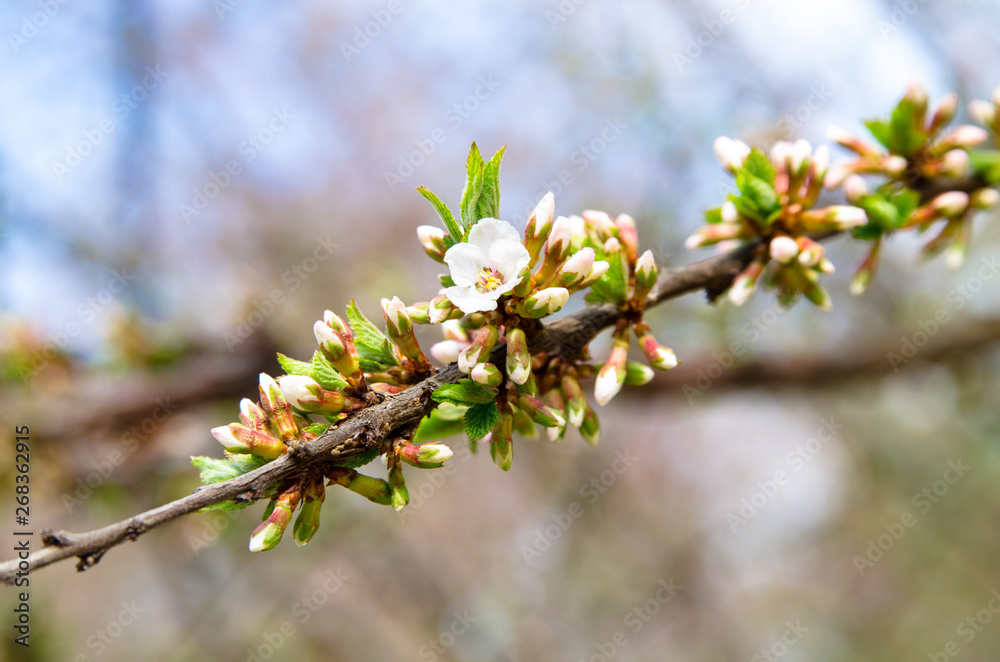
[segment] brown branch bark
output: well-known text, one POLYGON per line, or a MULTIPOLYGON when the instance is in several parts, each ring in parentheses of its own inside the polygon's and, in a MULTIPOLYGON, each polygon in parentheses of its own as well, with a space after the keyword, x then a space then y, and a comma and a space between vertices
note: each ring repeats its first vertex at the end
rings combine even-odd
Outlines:
MULTIPOLYGON (((193 494, 119 522, 85 533, 43 531, 44 547, 23 560, 15 559, 0 563, 0 582, 11 585, 19 575, 73 557, 78 559, 77 568, 82 571, 96 564, 109 549, 126 541, 133 541, 147 531, 205 507, 231 499, 251 501, 260 498, 269 486, 295 476, 314 465, 338 463, 379 445, 395 431, 420 419, 436 405, 429 396, 440 385, 457 381, 466 376, 452 364, 415 386, 376 405, 360 411, 329 429, 316 439, 299 447, 298 453, 283 456, 258 469, 233 479, 199 488, 193 494)), ((752 249, 744 248, 732 253, 711 258, 683 267, 664 270, 649 301, 650 306, 703 289, 714 299, 750 261, 752 249)), ((547 324, 532 342, 532 351, 571 352, 581 349, 598 333, 615 322, 620 314, 612 304, 600 304, 547 324)), ((505 347, 496 348, 493 358, 502 364, 505 347)))

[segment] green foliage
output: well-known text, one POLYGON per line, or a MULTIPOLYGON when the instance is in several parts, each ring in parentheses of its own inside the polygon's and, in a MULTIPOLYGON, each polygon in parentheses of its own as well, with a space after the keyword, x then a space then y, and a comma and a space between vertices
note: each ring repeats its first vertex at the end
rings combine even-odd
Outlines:
POLYGON ((380 455, 380 448, 377 447, 368 449, 359 455, 339 460, 335 465, 355 469, 366 465, 375 460, 380 455))
POLYGON ((452 243, 459 241, 463 236, 464 232, 462 227, 456 219, 451 211, 439 197, 432 192, 425 186, 419 186, 416 190, 433 205, 442 221, 445 228, 450 236, 445 242, 452 243))
POLYGON ((899 191, 883 190, 877 193, 863 197, 857 204, 864 209, 869 219, 869 223, 853 230, 852 234, 855 238, 865 240, 874 240, 889 232, 904 227, 910 215, 920 203, 919 194, 909 189, 904 189, 899 191))
POLYGON ((602 255, 598 248, 600 259, 606 259, 609 263, 609 269, 601 279, 595 282, 591 286, 593 296, 587 295, 586 300, 590 302, 596 302, 605 301, 615 303, 624 303, 628 298, 628 268, 624 249, 613 255, 602 255))
POLYGON ((466 232, 481 218, 498 218, 500 207, 500 169, 505 147, 497 151, 489 161, 485 162, 476 143, 473 143, 467 160, 467 177, 461 200, 461 220, 466 232))
POLYGON ((482 188, 476 206, 476 212, 477 220, 483 218, 499 218, 500 210, 500 169, 505 147, 501 147, 485 165, 482 180, 482 188))
POLYGON ((464 406, 482 404, 492 401, 496 396, 496 390, 476 383, 470 379, 465 379, 453 384, 445 384, 439 387, 433 392, 432 397, 436 402, 442 403, 447 402, 455 405, 464 406))
MULTIPOLYGON (((478 201, 482 192, 485 167, 485 163, 477 145, 473 141, 467 161, 467 178, 463 190, 460 206, 462 224, 466 231, 479 219, 476 215, 478 208, 478 201)), ((465 238, 464 232, 461 239, 465 238)))
POLYGON ((744 165, 743 170, 766 183, 773 189, 776 181, 776 170, 771 160, 763 151, 758 148, 753 148, 747 158, 744 165))
POLYGON ((347 314, 354 336, 354 340, 361 362, 362 370, 377 372, 388 366, 400 365, 392 350, 389 339, 372 323, 363 314, 352 299, 347 308, 347 314))
POLYGON ((346 387, 347 383, 344 379, 329 363, 318 349, 313 356, 311 362, 298 361, 280 353, 277 354, 278 362, 286 373, 290 375, 298 375, 311 377, 326 390, 339 391, 346 387))
POLYGON ((422 419, 412 441, 417 444, 441 439, 461 433, 465 429, 464 418, 467 408, 447 403, 442 404, 422 419))
POLYGON ((984 179, 988 184, 993 185, 1000 183, 1000 151, 992 150, 978 150, 969 152, 970 160, 970 164, 974 173, 984 179))
POLYGON ((500 419, 500 412, 495 402, 491 401, 470 407, 467 411, 464 419, 465 429, 469 439, 474 441, 480 439, 490 432, 500 419))
MULTIPOLYGON (((202 483, 206 485, 230 480, 269 463, 266 459, 248 455, 231 455, 223 459, 204 456, 191 456, 191 462, 200 472, 199 476, 202 483)), ((227 511, 244 509, 251 503, 228 500, 202 508, 199 512, 206 512, 212 510, 220 510, 227 511)))

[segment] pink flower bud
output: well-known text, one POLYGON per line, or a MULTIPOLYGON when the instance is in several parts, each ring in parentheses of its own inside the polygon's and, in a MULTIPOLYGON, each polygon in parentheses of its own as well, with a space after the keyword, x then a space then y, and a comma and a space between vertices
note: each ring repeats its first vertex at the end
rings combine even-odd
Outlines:
POLYGON ((772 258, 780 264, 787 264, 793 261, 799 254, 799 247, 795 240, 788 236, 784 235, 779 235, 770 240, 769 251, 772 258))
POLYGON ((447 249, 445 241, 446 233, 439 228, 432 226, 424 225, 417 228, 418 239, 427 254, 433 259, 439 262, 444 262, 444 255, 447 249))
POLYGON ((717 158, 728 171, 733 172, 742 168, 751 151, 749 147, 741 141, 722 136, 716 139, 713 144, 713 147, 717 158))

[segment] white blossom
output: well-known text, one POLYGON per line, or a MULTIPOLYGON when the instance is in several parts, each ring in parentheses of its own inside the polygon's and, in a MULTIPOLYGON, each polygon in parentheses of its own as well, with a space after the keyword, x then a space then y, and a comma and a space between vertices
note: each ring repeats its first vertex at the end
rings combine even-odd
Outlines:
POLYGON ((509 292, 520 283, 520 275, 530 261, 530 254, 521 242, 519 233, 509 223, 491 218, 486 218, 477 222, 469 232, 468 242, 457 244, 448 249, 444 257, 456 286, 445 288, 445 296, 465 314, 496 309, 499 297, 509 292))

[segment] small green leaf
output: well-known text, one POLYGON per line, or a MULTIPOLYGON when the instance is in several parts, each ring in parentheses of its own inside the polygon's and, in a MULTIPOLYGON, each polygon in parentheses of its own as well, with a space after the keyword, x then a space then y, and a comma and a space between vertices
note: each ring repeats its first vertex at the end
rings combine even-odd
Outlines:
POLYGON ((375 460, 379 455, 380 448, 377 447, 366 450, 359 455, 339 460, 335 465, 349 468, 358 468, 366 465, 375 460))
POLYGON ((496 396, 496 390, 480 385, 468 378, 453 384, 445 384, 437 388, 432 395, 432 399, 440 403, 446 402, 464 406, 486 403, 492 401, 496 396))
POLYGON ((191 456, 192 465, 199 469, 200 473, 199 477, 203 484, 211 484, 231 479, 243 474, 230 460, 209 457, 205 456, 191 456))
POLYGON ((433 205, 442 221, 445 228, 453 241, 460 241, 463 235, 463 230, 451 211, 443 201, 425 186, 419 186, 416 190, 433 205))
POLYGON ((429 441, 434 441, 461 433, 464 429, 464 416, 467 408, 444 403, 422 419, 413 438, 413 443, 423 443, 429 441), (446 410, 442 411, 446 406, 446 410), (457 418, 453 416, 457 414, 457 418))
POLYGON ((773 186, 762 179, 743 169, 737 176, 737 184, 744 198, 749 200, 765 216, 771 214, 778 205, 778 196, 773 186))
POLYGON ((477 220, 484 218, 499 218, 500 204, 500 174, 501 162, 505 149, 505 145, 494 154, 492 158, 485 164, 481 192, 477 202, 475 215, 477 220))
MULTIPOLYGON (((480 219, 476 215, 478 211, 478 201, 482 192, 485 166, 482 156, 477 145, 473 141, 467 161, 467 179, 463 191, 461 203, 461 221, 466 231, 480 219)), ((464 232, 461 238, 465 238, 464 232)))
POLYGON ((354 340, 358 353, 361 358, 370 362, 368 365, 376 371, 381 369, 385 366, 394 366, 399 364, 393 352, 388 338, 372 323, 363 315, 353 298, 347 308, 347 314, 354 336, 354 340))
POLYGON ((474 441, 480 439, 490 432, 496 425, 500 418, 500 412, 495 402, 491 401, 486 403, 480 404, 470 407, 466 413, 464 421, 466 431, 469 438, 474 441))
POLYGON ((892 229, 898 227, 900 223, 899 212, 894 204, 875 195, 866 196, 859 201, 859 205, 864 209, 870 221, 879 227, 885 229, 892 229))
POLYGON ((886 148, 891 150, 893 142, 892 137, 892 133, 889 124, 883 119, 877 118, 863 121, 866 127, 876 140, 886 148))
POLYGON ((765 228, 769 225, 766 220, 767 214, 763 214, 757 208, 755 203, 745 196, 738 196, 734 194, 730 194, 728 198, 734 205, 737 209, 739 215, 750 219, 756 222, 761 228, 765 228))
POLYGON ((324 433, 330 426, 332 424, 326 423, 315 423, 304 428, 303 431, 306 433, 320 435, 324 433))
POLYGON ((710 224, 717 224, 722 222, 722 217, 721 207, 706 210, 705 215, 706 222, 710 224))
POLYGON ((198 512, 202 513, 214 510, 225 511, 232 511, 241 510, 250 506, 253 502, 249 501, 239 502, 232 500, 227 500, 198 509, 198 512))
POLYGON ((983 177, 990 184, 995 184, 1000 182, 1000 151, 992 150, 975 150, 969 152, 971 166, 974 173, 983 177))
POLYGON ((894 195, 892 202, 896 207, 899 214, 900 222, 904 223, 920 204, 920 193, 911 189, 904 189, 894 195))
POLYGON ((883 236, 884 232, 882 228, 871 222, 863 226, 857 227, 852 230, 852 236, 857 239, 867 241, 873 241, 883 236))
POLYGON ((319 350, 316 350, 312 358, 310 371, 306 374, 311 377, 325 389, 333 391, 340 391, 347 387, 347 383, 343 376, 335 370, 319 350))
POLYGON ((307 376, 311 376, 312 364, 305 362, 293 359, 279 352, 277 355, 277 359, 280 365, 285 372, 290 375, 307 376))
POLYGON ((890 151, 907 157, 928 138, 922 128, 923 120, 922 112, 911 100, 903 98, 891 114, 889 125, 891 146, 890 151))
POLYGON ((191 456, 192 465, 199 469, 201 482, 207 485, 232 479, 268 463, 266 459, 248 455, 236 455, 225 459, 203 456, 191 456))
POLYGON ((613 255, 605 256, 609 264, 609 269, 602 278, 591 285, 592 291, 605 300, 618 303, 628 300, 628 283, 626 273, 626 260, 623 250, 613 255))
POLYGON ((454 404, 445 402, 447 403, 441 403, 434 411, 440 419, 447 421, 459 421, 463 420, 467 407, 455 405, 454 404))
POLYGON ((762 180, 773 187, 776 180, 776 170, 771 160, 764 152, 757 148, 753 148, 745 161, 744 168, 748 173, 762 180))
POLYGON ((311 377, 325 389, 329 390, 338 391, 346 387, 347 383, 341 375, 337 373, 321 353, 317 349, 314 353, 311 362, 298 361, 280 353, 277 354, 278 362, 287 374, 311 377))
POLYGON ((585 302, 590 303, 614 303, 614 301, 603 294, 592 288, 584 297, 585 302))

